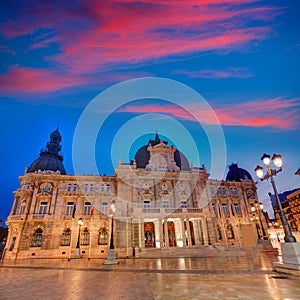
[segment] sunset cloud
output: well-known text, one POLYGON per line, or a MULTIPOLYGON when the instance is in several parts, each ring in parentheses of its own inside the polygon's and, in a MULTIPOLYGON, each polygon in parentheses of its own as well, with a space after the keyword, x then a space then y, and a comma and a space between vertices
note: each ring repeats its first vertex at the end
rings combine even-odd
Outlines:
MULTIPOLYGON (((278 97, 273 99, 257 99, 254 101, 220 106, 214 109, 214 111, 220 123, 225 126, 246 126, 257 127, 268 126, 283 129, 293 129, 300 125, 298 118, 300 111, 300 98, 295 98, 289 99, 282 97, 278 97)), ((135 114, 146 113, 159 113, 169 115, 184 120, 195 121, 199 121, 202 123, 215 124, 215 119, 211 111, 205 111, 194 106, 189 107, 188 103, 184 109, 171 104, 169 105, 148 104, 143 106, 127 106, 118 110, 118 112, 137 113, 135 114)))
POLYGON ((181 74, 186 75, 190 78, 208 78, 212 79, 233 78, 247 78, 252 77, 255 75, 246 68, 241 68, 233 67, 225 69, 221 70, 221 69, 217 70, 213 69, 205 69, 194 71, 178 70, 173 73, 177 74, 181 74))
MULTIPOLYGON (((127 0, 109 1, 89 1, 63 2, 43 1, 37 8, 25 2, 14 7, 10 6, 6 8, 7 18, 2 20, 2 24, 0 30, 6 39, 12 40, 25 35, 30 41, 25 51, 29 52, 51 47, 53 53, 43 57, 49 66, 43 75, 44 70, 36 69, 35 74, 41 74, 42 78, 49 75, 53 82, 43 83, 39 86, 33 82, 34 76, 31 69, 31 76, 25 76, 25 83, 19 82, 26 70, 13 71, 6 69, 6 84, 18 83, 17 88, 24 87, 24 92, 33 91, 34 85, 37 92, 51 90, 71 86, 77 83, 82 84, 82 76, 93 73, 106 72, 128 65, 134 66, 139 63, 155 61, 169 57, 174 57, 211 51, 222 52, 229 52, 238 50, 246 46, 252 47, 257 41, 261 41, 271 36, 273 31, 267 22, 283 12, 281 8, 260 4, 255 0, 239 1, 235 0, 195 1, 168 1, 164 0, 140 1, 127 0), (65 75, 61 77, 55 72, 63 67, 65 75), (17 14, 18 18, 8 17, 17 14), (55 80, 61 81, 55 84, 55 80)), ((238 77, 246 78, 252 75, 243 69, 213 70, 208 69, 187 74, 191 77, 221 78, 238 77)), ((83 85, 87 81, 83 77, 83 85)), ((6 86, 6 90, 14 88, 6 86)))

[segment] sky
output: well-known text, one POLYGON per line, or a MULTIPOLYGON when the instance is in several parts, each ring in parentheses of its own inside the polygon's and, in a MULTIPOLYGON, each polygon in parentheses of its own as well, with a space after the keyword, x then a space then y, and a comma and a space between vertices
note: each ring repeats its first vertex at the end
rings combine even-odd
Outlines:
MULTIPOLYGON (((13 192, 19 185, 18 177, 24 174, 25 167, 31 164, 49 139, 49 134, 58 127, 61 133, 65 168, 69 174, 74 174, 74 143, 82 116, 97 98, 97 115, 101 121, 96 127, 91 121, 84 137, 94 141, 93 147, 84 150, 95 157, 98 174, 113 175, 117 161, 128 162, 133 159, 134 153, 158 132, 161 136, 182 151, 195 166, 204 164, 213 179, 225 179, 229 164, 234 163, 249 171, 256 181, 254 170, 263 153, 282 155, 284 163, 283 171, 275 178, 279 192, 299 187, 300 177, 293 174, 300 166, 299 145, 300 113, 300 2, 296 0, 279 1, 237 0, 169 0, 29 1, 0 1, 0 114, 1 136, 0 158, 2 170, 0 174, 0 218, 7 219, 13 200, 13 192), (159 78, 159 88, 168 90, 166 100, 158 93, 155 86, 140 88, 142 78, 159 78), (202 96, 201 100, 191 98, 189 92, 181 94, 179 102, 175 101, 177 90, 168 86, 169 81, 189 89, 202 96), (212 167, 217 157, 225 157, 224 171, 215 172, 212 167), (209 137, 214 128, 221 129, 224 137, 225 148, 219 148, 222 138, 216 135, 209 137), (127 98, 117 89, 124 86, 131 97, 127 98), (111 98, 101 97, 107 90, 115 92, 111 98)), ((268 192, 272 191, 270 182, 264 181, 257 184, 259 198, 268 210, 270 205, 268 192)), ((88 163, 81 170, 83 174, 93 174, 88 163)))

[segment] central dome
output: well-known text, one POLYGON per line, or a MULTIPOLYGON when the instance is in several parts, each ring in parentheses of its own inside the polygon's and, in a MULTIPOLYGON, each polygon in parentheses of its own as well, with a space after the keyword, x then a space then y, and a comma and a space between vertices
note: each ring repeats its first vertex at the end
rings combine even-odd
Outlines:
MULTIPOLYGON (((154 146, 158 145, 161 142, 162 142, 167 145, 169 143, 166 141, 162 141, 161 140, 156 132, 155 139, 153 140, 149 140, 147 145, 142 146, 136 153, 134 158, 137 168, 145 168, 146 166, 149 162, 150 158, 150 154, 148 150, 147 149, 149 145, 154 146)), ((186 157, 181 152, 176 149, 174 153, 174 160, 177 166, 183 171, 188 171, 190 170, 190 166, 188 161, 186 157)))

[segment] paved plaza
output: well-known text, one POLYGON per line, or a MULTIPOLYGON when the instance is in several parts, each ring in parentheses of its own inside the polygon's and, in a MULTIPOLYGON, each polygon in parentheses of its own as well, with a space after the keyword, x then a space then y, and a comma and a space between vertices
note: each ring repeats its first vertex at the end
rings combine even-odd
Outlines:
POLYGON ((265 299, 300 299, 300 276, 288 275, 274 272, 271 262, 278 261, 278 256, 273 253, 254 251, 218 251, 204 256, 192 257, 138 258, 120 259, 120 264, 111 266, 103 265, 103 260, 99 259, 87 260, 88 259, 58 260, 53 259, 49 260, 39 259, 0 262, 0 300, 13 299, 70 299, 74 300, 95 299, 182 299, 265 299))

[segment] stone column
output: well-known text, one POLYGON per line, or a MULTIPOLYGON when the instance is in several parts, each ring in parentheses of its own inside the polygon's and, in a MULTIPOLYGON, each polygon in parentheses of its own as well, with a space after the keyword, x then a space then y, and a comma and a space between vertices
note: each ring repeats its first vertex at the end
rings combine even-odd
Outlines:
POLYGON ((159 234, 160 248, 163 248, 163 226, 162 219, 159 219, 159 234))
POLYGON ((168 229, 167 222, 167 218, 164 218, 164 223, 165 239, 165 247, 168 248, 169 248, 169 238, 168 229))
POLYGON ((56 184, 54 185, 53 186, 53 192, 51 200, 49 207, 48 213, 53 215, 54 213, 54 211, 56 203, 57 192, 58 192, 57 184, 56 184))
POLYGON ((205 246, 208 246, 208 234, 206 220, 207 219, 203 218, 201 220, 202 224, 203 236, 203 241, 205 246))
POLYGON ((184 225, 185 223, 184 218, 181 218, 181 225, 182 235, 183 247, 186 247, 186 240, 185 229, 184 225))
POLYGON ((29 214, 33 214, 37 211, 35 211, 36 209, 36 202, 37 198, 36 198, 38 190, 38 185, 36 182, 34 185, 34 190, 31 203, 29 214))
POLYGON ((191 234, 190 227, 189 218, 186 222, 187 231, 188 241, 188 247, 191 247, 192 245, 191 234))

